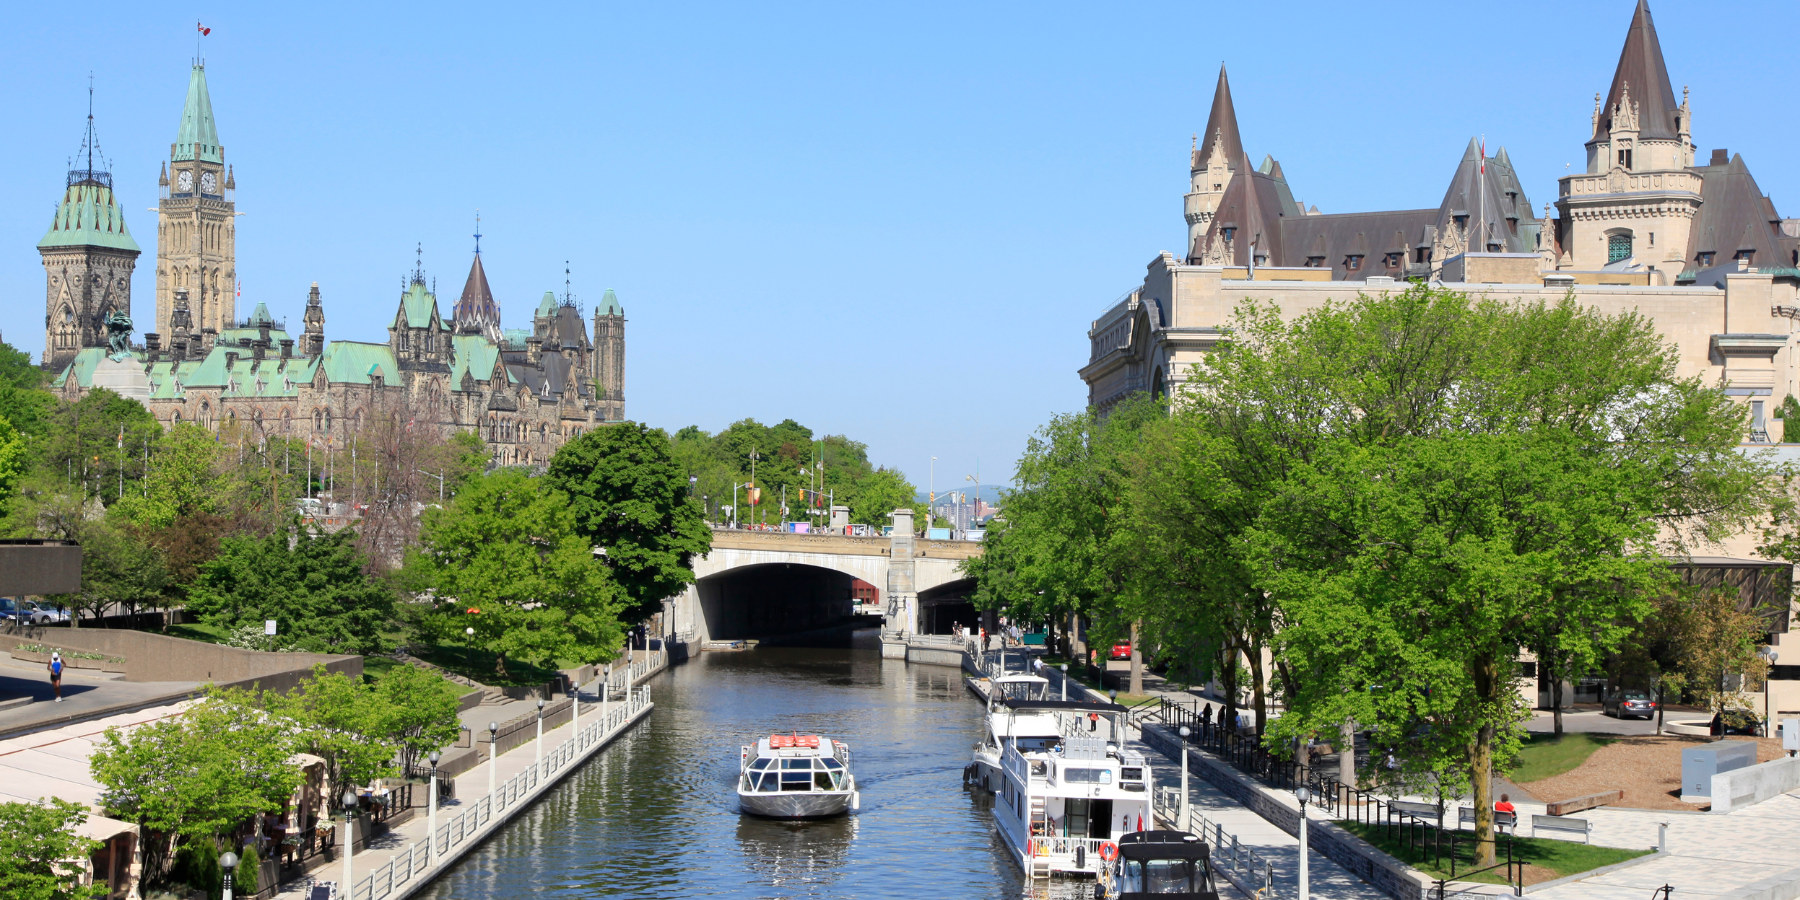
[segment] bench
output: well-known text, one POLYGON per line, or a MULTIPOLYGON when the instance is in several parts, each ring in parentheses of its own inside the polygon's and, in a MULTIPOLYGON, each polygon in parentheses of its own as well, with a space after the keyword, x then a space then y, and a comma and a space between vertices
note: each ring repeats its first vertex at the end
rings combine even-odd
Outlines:
MULTIPOLYGON (((1506 829, 1516 829, 1516 813, 1494 810, 1493 815, 1494 824, 1497 828, 1506 829)), ((1459 828, 1463 826, 1473 827, 1475 823, 1475 810, 1471 807, 1459 807, 1459 828)))
POLYGON ((1623 790, 1609 790, 1567 800, 1558 801, 1547 804, 1546 813, 1552 816, 1561 816, 1622 801, 1623 797, 1623 790))
POLYGON ((1429 822, 1436 822, 1439 815, 1438 807, 1433 804, 1410 801, 1394 800, 1387 803, 1390 812, 1411 816, 1429 822))
POLYGON ((1562 816, 1544 815, 1532 815, 1533 838, 1539 830, 1580 835, 1584 843, 1591 843, 1591 824, 1588 820, 1562 816))

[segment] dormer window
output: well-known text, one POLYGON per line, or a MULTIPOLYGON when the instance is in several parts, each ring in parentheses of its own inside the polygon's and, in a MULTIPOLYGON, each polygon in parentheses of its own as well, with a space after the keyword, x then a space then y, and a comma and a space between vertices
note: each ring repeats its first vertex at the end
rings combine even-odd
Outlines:
POLYGON ((1348 271, 1359 271, 1362 265, 1364 257, 1359 254, 1354 254, 1345 256, 1344 265, 1348 271))
POLYGON ((1322 268, 1325 256, 1308 256, 1305 262, 1305 267, 1316 268, 1322 268))
POLYGON ((1734 259, 1742 262, 1747 265, 1752 264, 1755 252, 1755 249, 1746 249, 1738 251, 1734 256, 1734 259))
POLYGON ((1400 266, 1404 259, 1404 251, 1386 252, 1384 260, 1386 267, 1391 268, 1395 268, 1400 266))
POLYGON ((1233 241, 1235 233, 1235 227, 1223 227, 1221 230, 1221 236, 1224 241, 1229 242, 1233 241))
POLYGON ((1499 243, 1490 241, 1486 246, 1487 253, 1497 253, 1502 251, 1502 245, 1499 243))
POLYGON ((1431 261, 1431 248, 1422 246, 1415 250, 1414 259, 1415 263, 1423 264, 1431 261))
POLYGON ((1466 213, 1453 216, 1453 220, 1456 226, 1461 227, 1467 226, 1468 216, 1466 213))
POLYGON ((1709 267, 1714 265, 1715 257, 1715 253, 1710 251, 1697 253, 1696 260, 1697 265, 1704 267, 1709 267))
POLYGON ((1215 193, 1222 190, 1222 183, 1214 183, 1212 188, 1215 193))

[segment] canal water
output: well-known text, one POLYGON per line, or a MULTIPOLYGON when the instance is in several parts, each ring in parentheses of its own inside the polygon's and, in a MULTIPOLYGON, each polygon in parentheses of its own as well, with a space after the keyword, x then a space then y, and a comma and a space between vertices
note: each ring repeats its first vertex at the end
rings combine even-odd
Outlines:
MULTIPOLYGON (((980 735, 982 706, 965 691, 959 670, 882 659, 873 632, 859 632, 855 650, 787 648, 701 654, 652 680, 655 709, 649 721, 623 736, 418 896, 435 900, 531 897, 826 898, 1020 898, 1028 892, 1020 871, 1001 854, 985 796, 964 791, 960 776, 980 735), (797 823, 742 817, 733 794, 740 746, 772 731, 826 734, 850 743, 862 809, 843 818, 797 823)), ((1057 888, 1055 895, 1091 896, 1091 882, 1057 888)))

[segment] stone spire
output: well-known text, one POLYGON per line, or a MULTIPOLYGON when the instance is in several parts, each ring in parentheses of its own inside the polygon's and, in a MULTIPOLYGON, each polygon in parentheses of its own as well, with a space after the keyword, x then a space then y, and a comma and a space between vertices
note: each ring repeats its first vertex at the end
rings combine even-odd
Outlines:
POLYGON ((1675 140, 1683 129, 1675 121, 1680 106, 1675 97, 1657 35, 1646 0, 1639 0, 1621 52, 1611 86, 1596 116, 1592 141, 1605 140, 1613 129, 1610 118, 1635 106, 1637 113, 1636 132, 1641 140, 1675 140), (1627 83, 1633 99, 1627 100, 1627 83))
POLYGON ((1192 169, 1205 169, 1216 155, 1229 166, 1235 166, 1243 152, 1238 125, 1225 67, 1222 64, 1217 83, 1208 120, 1197 146, 1192 152, 1192 169))

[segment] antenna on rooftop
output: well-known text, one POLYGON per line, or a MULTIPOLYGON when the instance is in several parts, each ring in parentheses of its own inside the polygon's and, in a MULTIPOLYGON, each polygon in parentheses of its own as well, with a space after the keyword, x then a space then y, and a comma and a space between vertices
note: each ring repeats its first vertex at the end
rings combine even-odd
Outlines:
POLYGON ((422 241, 416 246, 416 264, 412 279, 412 283, 423 285, 424 281, 422 265, 422 241))
POLYGON ((475 240, 475 245, 474 252, 478 257, 480 252, 479 242, 481 238, 480 227, 480 219, 479 208, 476 211, 476 228, 473 236, 475 240))

